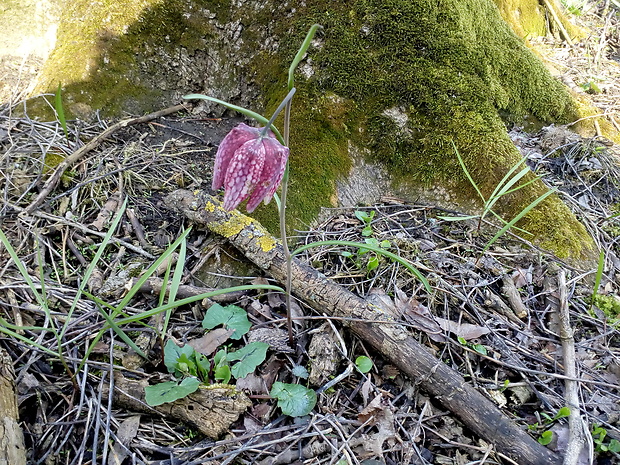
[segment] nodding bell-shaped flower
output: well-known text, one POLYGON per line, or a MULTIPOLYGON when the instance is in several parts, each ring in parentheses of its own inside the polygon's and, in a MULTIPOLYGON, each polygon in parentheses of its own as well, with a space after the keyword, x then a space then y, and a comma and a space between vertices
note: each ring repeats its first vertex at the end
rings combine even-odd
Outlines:
POLYGON ((254 128, 241 123, 226 135, 220 144, 216 156, 212 186, 213 190, 217 190, 223 186, 225 190, 224 201, 224 209, 229 211, 234 209, 243 201, 249 198, 246 208, 248 212, 253 212, 263 199, 266 205, 271 200, 283 177, 289 153, 289 149, 281 144, 270 130, 263 135, 263 128, 254 128))

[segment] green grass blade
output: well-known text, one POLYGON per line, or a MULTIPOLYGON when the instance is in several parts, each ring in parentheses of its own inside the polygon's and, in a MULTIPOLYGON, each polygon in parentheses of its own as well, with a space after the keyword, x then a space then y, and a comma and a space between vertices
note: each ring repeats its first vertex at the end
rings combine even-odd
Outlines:
MULTIPOLYGON (((492 209, 494 205, 500 198, 509 193, 520 189, 526 186, 520 186, 514 189, 515 190, 510 190, 520 179, 531 171, 527 166, 514 176, 507 181, 505 176, 500 183, 496 187, 494 193, 490 196, 488 201, 485 204, 485 208, 482 216, 484 217, 488 211, 492 209)), ((509 172, 511 173, 515 167, 509 172)))
MULTIPOLYGON (((520 165, 524 163, 524 160, 520 160, 519 162, 512 166, 510 170, 506 173, 502 179, 497 185, 489 198, 492 199, 498 196, 501 197, 500 189, 501 191, 503 185, 507 183, 509 179, 515 179, 511 178, 512 174, 517 170, 520 165)), ((526 169, 521 171, 527 173, 528 170, 529 172, 529 168, 525 167, 526 169)), ((523 176, 522 173, 519 178, 523 176)), ((511 183, 514 184, 515 180, 511 183)))
POLYGON ((54 105, 58 120, 59 121, 68 141, 69 137, 68 131, 62 100, 62 88, 59 82, 57 90, 55 94, 55 103, 54 105))
POLYGON ((92 274, 98 265, 118 226, 127 207, 127 200, 126 198, 119 209, 108 230, 86 270, 79 287, 73 300, 70 308, 67 314, 66 321, 60 332, 60 337, 62 338, 68 328, 69 322, 85 289, 92 274))
POLYGON ((136 293, 138 293, 141 287, 154 273, 162 262, 168 258, 185 239, 192 229, 191 226, 181 234, 160 256, 140 277, 116 307, 116 315, 121 312, 125 306, 127 306, 130 301, 136 293))
POLYGON ((525 208, 516 216, 495 234, 495 236, 487 243, 482 252, 483 255, 492 244, 516 223, 528 213, 537 205, 545 199, 556 191, 556 189, 552 189, 554 190, 550 190, 536 199, 525 208))
POLYGON ((13 339, 21 341, 27 345, 34 347, 54 357, 58 357, 59 353, 48 348, 16 332, 12 331, 9 327, 13 327, 19 330, 34 330, 36 329, 48 331, 48 328, 32 327, 19 327, 11 324, 4 320, 5 319, 0 318, 0 333, 5 334, 13 339))
POLYGON ((348 241, 328 240, 326 241, 319 241, 304 245, 291 252, 291 256, 297 255, 303 251, 311 248, 326 245, 331 245, 348 246, 371 251, 391 259, 396 262, 401 264, 422 282, 427 292, 431 293, 432 290, 428 281, 409 261, 393 253, 379 247, 364 243, 348 241))
POLYGON ((480 217, 480 215, 466 215, 462 216, 438 216, 436 217, 445 221, 463 221, 472 219, 476 219, 480 217))
MULTIPOLYGON (((137 315, 126 317, 116 320, 116 324, 119 325, 131 323, 147 318, 151 317, 166 311, 172 308, 183 306, 203 299, 213 297, 231 292, 250 290, 274 290, 284 293, 285 291, 280 287, 272 285, 245 285, 226 288, 217 290, 193 296, 173 302, 167 304, 141 313, 137 315)), ((110 328, 104 328, 105 331, 110 328)))
MULTIPOLYGON (((94 345, 103 335, 108 329, 112 328, 122 339, 126 341, 126 335, 122 329, 114 321, 120 313, 121 315, 124 309, 141 287, 152 275, 162 262, 168 258, 191 231, 189 227, 178 239, 165 250, 162 254, 141 276, 123 298, 120 303, 115 306, 113 311, 109 315, 101 309, 100 311, 106 320, 108 324, 98 332, 94 339, 91 343, 85 357, 91 352, 94 345)), ((140 314, 137 321, 148 317, 140 314)), ((135 351, 142 356, 145 355, 140 351, 135 351)), ((82 363, 84 363, 85 358, 82 363)))
MULTIPOLYGON (((187 244, 184 240, 180 245, 179 252, 169 291, 168 303, 171 304, 175 301, 183 274, 187 250, 187 244)), ((172 308, 165 312, 165 318, 162 332, 165 334, 167 330, 173 310, 172 308)))
POLYGON ((590 307, 591 311, 595 303, 595 299, 601 284, 604 269, 605 255, 605 251, 601 250, 599 257, 598 265, 595 280, 590 307))
POLYGON ((454 142, 452 140, 452 144, 456 154, 459 162, 466 176, 484 203, 486 203, 486 200, 482 193, 475 182, 467 169, 463 160, 454 142))
POLYGON ((12 246, 10 242, 2 230, 0 228, 0 241, 4 246, 15 264, 26 283, 32 292, 38 304, 43 308, 47 308, 47 303, 46 301, 36 288, 36 287, 29 274, 27 270, 19 258, 15 250, 12 246))

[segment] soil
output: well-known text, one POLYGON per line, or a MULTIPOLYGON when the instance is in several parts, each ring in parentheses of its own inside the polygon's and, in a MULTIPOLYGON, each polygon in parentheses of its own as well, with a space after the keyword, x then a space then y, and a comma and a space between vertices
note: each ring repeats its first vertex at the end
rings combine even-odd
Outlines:
MULTIPOLYGON (((62 161, 106 130, 111 122, 69 121, 66 135, 58 122, 33 121, 7 104, 0 109, 1 170, 5 178, 0 213, 0 225, 7 238, 0 250, 0 346, 14 361, 20 418, 30 463, 260 464, 311 463, 417 464, 520 463, 498 450, 493 440, 480 438, 437 398, 420 389, 419 381, 405 376, 395 363, 372 350, 369 343, 347 332, 345 320, 327 317, 302 300, 293 299, 295 347, 288 346, 285 299, 280 291, 247 289, 203 299, 202 294, 233 285, 280 285, 247 260, 222 237, 201 229, 165 206, 166 195, 178 189, 210 191, 213 160, 219 140, 242 119, 232 117, 214 118, 185 111, 120 128, 71 165, 46 201, 32 212, 27 209, 62 161), (213 363, 200 376, 206 386, 179 403, 150 408, 143 387, 178 379, 166 363, 163 347, 170 342, 200 350, 209 361, 224 347, 230 355, 250 342, 268 342, 267 358, 249 375, 236 381, 236 389, 216 383, 213 363), (275 381, 302 385, 318 392, 316 408, 297 418, 285 415, 269 393, 275 381), (225 331, 204 333, 203 318, 214 305, 235 305, 247 313, 253 331, 239 340, 225 331), (199 295, 198 300, 174 307, 165 320, 149 312, 170 300, 199 295), (371 359, 373 368, 364 374, 355 367, 359 356, 371 359), (228 422, 212 430, 202 420, 222 417, 228 422), (171 246, 191 225, 186 241, 172 252, 171 246), (177 297, 160 289, 172 281, 177 297), (147 356, 138 357, 128 340, 147 356), (160 257, 161 266, 150 267, 160 257)), ((296 258, 384 311, 439 359, 459 374, 534 438, 562 456, 574 427, 565 416, 571 378, 579 389, 579 407, 571 409, 586 423, 584 450, 575 463, 612 464, 620 460, 620 167, 617 147, 602 138, 583 139, 565 128, 549 127, 532 134, 514 126, 508 131, 529 165, 568 204, 595 239, 601 251, 600 268, 581 269, 529 244, 526 232, 514 228, 491 242, 502 224, 491 215, 474 219, 430 205, 408 205, 388 196, 378 205, 324 210, 323 221, 289 239, 294 244, 331 240, 376 243, 411 263, 429 281, 430 291, 400 263, 358 247, 327 245, 308 249, 296 258), (572 338, 563 333, 559 316, 563 305, 568 305, 572 338)), ((591 72, 575 66, 593 46, 605 45, 596 65, 602 91, 591 96, 613 122, 620 100, 617 77, 618 31, 617 10, 593 10, 585 18, 604 33, 570 48, 547 39, 548 52, 560 56, 573 83, 590 82, 591 72)))

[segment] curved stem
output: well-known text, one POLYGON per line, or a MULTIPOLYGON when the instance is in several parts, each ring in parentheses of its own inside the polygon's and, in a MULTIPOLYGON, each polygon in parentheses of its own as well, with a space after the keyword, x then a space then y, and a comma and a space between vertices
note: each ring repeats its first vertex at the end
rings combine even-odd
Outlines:
MULTIPOLYGON (((289 108, 289 119, 290 117, 290 103, 292 98, 296 91, 296 88, 292 87, 287 95, 280 104, 265 127, 262 129, 260 136, 264 138, 267 134, 267 131, 271 129, 273 124, 275 120, 279 114, 285 107, 289 108)), ((284 145, 288 147, 288 138, 285 133, 284 140, 284 145)), ((286 110, 285 112, 285 119, 286 117, 286 110)))

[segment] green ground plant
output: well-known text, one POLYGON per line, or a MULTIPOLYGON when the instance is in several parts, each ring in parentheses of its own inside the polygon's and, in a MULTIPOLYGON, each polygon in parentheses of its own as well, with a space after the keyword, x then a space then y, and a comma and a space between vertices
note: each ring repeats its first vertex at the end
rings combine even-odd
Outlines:
POLYGON ((486 244, 481 254, 485 254, 486 250, 509 230, 513 228, 522 234, 531 235, 529 232, 517 227, 516 224, 539 204, 556 191, 556 189, 549 190, 534 200, 524 208, 511 220, 507 221, 494 211, 495 206, 499 200, 526 187, 535 182, 541 180, 538 176, 521 184, 517 184, 528 175, 531 171, 525 164, 525 160, 521 160, 510 169, 496 186, 492 193, 487 198, 482 192, 480 188, 473 178, 466 166, 456 146, 452 143, 455 152, 460 165, 467 178, 476 191, 483 204, 483 208, 482 213, 476 215, 460 216, 440 216, 439 218, 448 221, 462 221, 474 219, 478 219, 478 230, 480 230, 483 221, 487 216, 491 215, 503 225, 492 238, 486 244))

